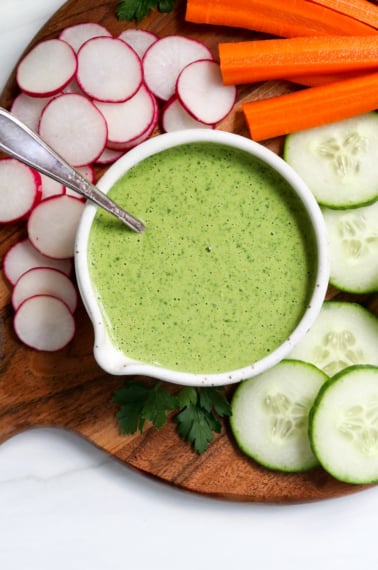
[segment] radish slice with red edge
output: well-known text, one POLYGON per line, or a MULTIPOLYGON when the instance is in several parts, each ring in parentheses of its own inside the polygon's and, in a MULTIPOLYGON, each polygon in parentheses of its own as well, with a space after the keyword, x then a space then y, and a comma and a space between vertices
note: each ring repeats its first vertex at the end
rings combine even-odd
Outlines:
POLYGON ((60 183, 41 173, 41 178, 42 184, 41 188, 42 190, 42 194, 41 199, 43 200, 56 195, 61 195, 65 193, 65 187, 60 183))
POLYGON ((185 110, 176 96, 173 96, 166 104, 162 110, 161 119, 161 123, 162 129, 166 132, 171 132, 179 130, 194 128, 214 128, 214 125, 208 125, 197 120, 185 110))
POLYGON ((4 275, 10 284, 14 285, 24 272, 36 267, 49 267, 58 269, 68 275, 72 274, 73 263, 72 259, 64 259, 60 260, 49 258, 41 254, 32 244, 28 238, 17 242, 9 248, 4 257, 3 262, 3 269, 4 275))
POLYGON ((124 144, 128 144, 134 139, 142 135, 150 126, 154 122, 156 104, 154 96, 142 85, 136 94, 125 102, 117 103, 109 103, 94 101, 94 103, 103 115, 107 123, 108 133, 107 148, 122 149, 124 144))
POLYGON ((77 52, 86 41, 95 37, 112 37, 111 33, 106 28, 100 24, 92 22, 86 22, 66 27, 63 29, 58 38, 65 41, 77 52))
POLYGON ((193 39, 177 35, 169 35, 154 42, 146 51, 143 60, 144 80, 149 90, 157 97, 166 101, 175 93, 175 89, 177 78, 183 68, 191 62, 201 59, 212 59, 213 57, 208 47, 201 42, 193 39))
POLYGON ((37 267, 25 272, 17 281, 13 289, 12 296, 12 304, 15 310, 28 298, 37 295, 51 295, 60 299, 66 304, 72 313, 76 310, 78 301, 78 295, 75 286, 69 277, 64 273, 56 269, 50 268, 37 267))
POLYGON ((48 144, 72 166, 84 166, 95 161, 104 149, 107 139, 107 127, 104 117, 94 104, 83 95, 70 93, 58 95, 47 104, 42 113, 39 126, 39 133, 42 139, 48 144))
POLYGON ((62 93, 71 93, 85 95, 82 90, 79 86, 75 78, 73 78, 64 88, 62 91, 62 93))
POLYGON ((142 65, 141 60, 135 51, 123 41, 117 38, 98 37, 89 40, 82 45, 78 52, 78 65, 76 77, 79 86, 88 96, 99 101, 114 102, 122 102, 133 96, 138 90, 142 83, 142 65))
POLYGON ((12 158, 4 158, 0 160, 0 223, 9 223, 25 219, 40 200, 41 196, 41 175, 28 166, 12 158))
POLYGON ((63 195, 61 196, 54 196, 42 201, 33 210, 29 217, 27 227, 29 239, 36 249, 46 256, 58 259, 73 257, 75 240, 78 224, 84 208, 84 203, 80 200, 72 196, 63 195))
POLYGON ((20 120, 33 131, 37 133, 40 117, 43 109, 52 97, 33 97, 21 92, 13 101, 10 111, 20 120))
POLYGON ((153 120, 150 125, 140 136, 135 138, 131 140, 127 143, 122 144, 122 151, 125 152, 131 149, 140 144, 149 138, 153 133, 158 123, 159 117, 159 109, 155 99, 155 109, 154 116, 153 120))
POLYGON ((178 77, 176 88, 177 95, 184 108, 196 119, 204 123, 211 124, 217 123, 228 115, 234 106, 236 98, 236 87, 223 85, 219 64, 211 60, 200 60, 191 63, 185 67, 178 77))
POLYGON ((103 152, 97 160, 96 158, 96 163, 101 165, 105 165, 110 164, 114 162, 120 158, 124 153, 124 151, 122 150, 116 150, 108 148, 105 148, 103 152))
POLYGON ((16 74, 16 79, 19 86, 22 91, 32 96, 40 96, 44 97, 55 94, 62 90, 71 80, 75 75, 77 68, 77 60, 76 55, 72 47, 67 43, 59 39, 49 39, 39 43, 22 59, 17 67, 16 74))
POLYGON ((46 295, 36 295, 25 300, 19 307, 14 316, 14 329, 16 334, 21 341, 28 346, 39 351, 46 351, 50 352, 59 350, 65 347, 73 338, 75 331, 75 321, 71 312, 67 306, 62 300, 52 296, 46 295))
POLYGON ((121 32, 118 38, 124 41, 134 49, 141 59, 149 47, 159 39, 158 36, 150 31, 143 29, 135 29, 131 28, 125 30, 121 32))

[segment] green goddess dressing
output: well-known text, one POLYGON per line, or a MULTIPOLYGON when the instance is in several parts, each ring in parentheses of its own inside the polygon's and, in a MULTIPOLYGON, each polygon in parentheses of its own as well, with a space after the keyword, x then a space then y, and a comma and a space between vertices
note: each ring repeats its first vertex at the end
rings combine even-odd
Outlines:
POLYGON ((309 301, 314 283, 317 262, 312 227, 304 206, 286 181, 269 166, 245 152, 215 143, 201 142, 181 145, 161 152, 142 161, 127 172, 109 191, 110 197, 146 223, 146 230, 142 235, 131 231, 103 210, 97 212, 90 232, 88 256, 90 274, 112 343, 132 359, 180 371, 196 373, 217 373, 241 368, 266 356, 283 342, 298 324, 309 301))

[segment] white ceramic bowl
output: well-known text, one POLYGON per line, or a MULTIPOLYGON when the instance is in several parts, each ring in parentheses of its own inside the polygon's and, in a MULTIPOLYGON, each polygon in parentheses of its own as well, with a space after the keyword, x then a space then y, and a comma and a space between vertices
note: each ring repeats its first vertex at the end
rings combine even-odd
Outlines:
POLYGON ((310 191, 301 179, 286 162, 267 148, 244 137, 223 131, 194 129, 160 135, 152 138, 133 149, 112 165, 98 183, 99 187, 105 194, 125 172, 137 163, 154 154, 177 145, 194 142, 213 142, 231 146, 251 154, 261 160, 274 169, 288 182, 300 198, 313 225, 318 262, 315 283, 309 303, 300 321, 290 336, 276 349, 260 360, 236 370, 213 374, 199 374, 172 370, 133 360, 114 347, 107 332, 103 316, 97 303, 88 268, 87 255, 88 237, 97 207, 91 204, 86 205, 77 234, 75 264, 80 293, 94 328, 95 339, 94 344, 94 356, 100 367, 110 374, 117 375, 139 375, 148 376, 183 385, 202 386, 216 386, 236 383, 265 371, 289 355, 294 346, 302 339, 316 318, 320 310, 326 293, 328 282, 328 260, 324 221, 320 210, 310 191))

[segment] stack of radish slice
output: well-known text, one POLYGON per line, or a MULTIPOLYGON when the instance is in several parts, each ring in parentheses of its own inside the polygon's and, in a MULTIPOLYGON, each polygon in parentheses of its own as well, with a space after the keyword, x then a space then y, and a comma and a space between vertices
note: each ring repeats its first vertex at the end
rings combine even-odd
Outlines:
MULTIPOLYGON (((177 35, 160 38, 145 29, 127 29, 116 38, 101 24, 89 22, 64 28, 58 37, 40 42, 19 62, 16 77, 20 92, 13 102, 11 111, 49 144, 73 166, 94 183, 94 164, 110 164, 128 150, 150 137, 159 126, 165 131, 196 127, 212 128, 232 110, 236 96, 235 87, 223 86, 219 66, 207 46, 197 40, 177 35)), ((77 294, 71 277, 76 229, 84 207, 83 199, 72 191, 12 159, 0 159, 0 224, 25 220, 28 237, 13 245, 4 258, 3 267, 6 278, 13 288, 12 301, 15 312, 14 330, 25 344, 40 350, 52 351, 62 348, 71 340, 75 329, 73 316, 77 303, 77 294)))

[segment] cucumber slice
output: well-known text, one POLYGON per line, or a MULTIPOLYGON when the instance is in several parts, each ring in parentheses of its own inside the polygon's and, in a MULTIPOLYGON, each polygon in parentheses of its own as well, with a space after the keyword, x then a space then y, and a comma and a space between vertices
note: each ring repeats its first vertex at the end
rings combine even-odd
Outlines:
POLYGON ((345 210, 323 209, 328 239, 330 266, 330 283, 340 290, 358 294, 378 292, 378 201, 371 205, 359 208, 345 210))
POLYGON ((324 469, 339 480, 347 483, 362 484, 374 483, 378 481, 378 367, 357 365, 344 370, 335 376, 321 388, 310 413, 309 432, 313 450, 324 469))
POLYGON ((308 415, 314 400, 324 382, 328 380, 327 376, 317 368, 307 363, 286 360, 281 362, 270 370, 239 384, 232 398, 230 424, 233 435, 241 451, 269 469, 291 472, 305 471, 317 465, 318 461, 312 451, 308 434, 308 415))
POLYGON ((378 365, 378 317, 359 304, 352 302, 325 301, 315 322, 307 334, 290 353, 289 358, 302 360, 313 364, 323 371, 329 376, 333 376, 342 369, 357 364, 367 364, 378 365))
POLYGON ((346 208, 357 207, 374 202, 378 197, 378 178, 377 159, 378 137, 378 113, 372 112, 349 119, 291 134, 286 137, 283 155, 285 159, 303 179, 313 193, 319 204, 333 208, 346 208))

